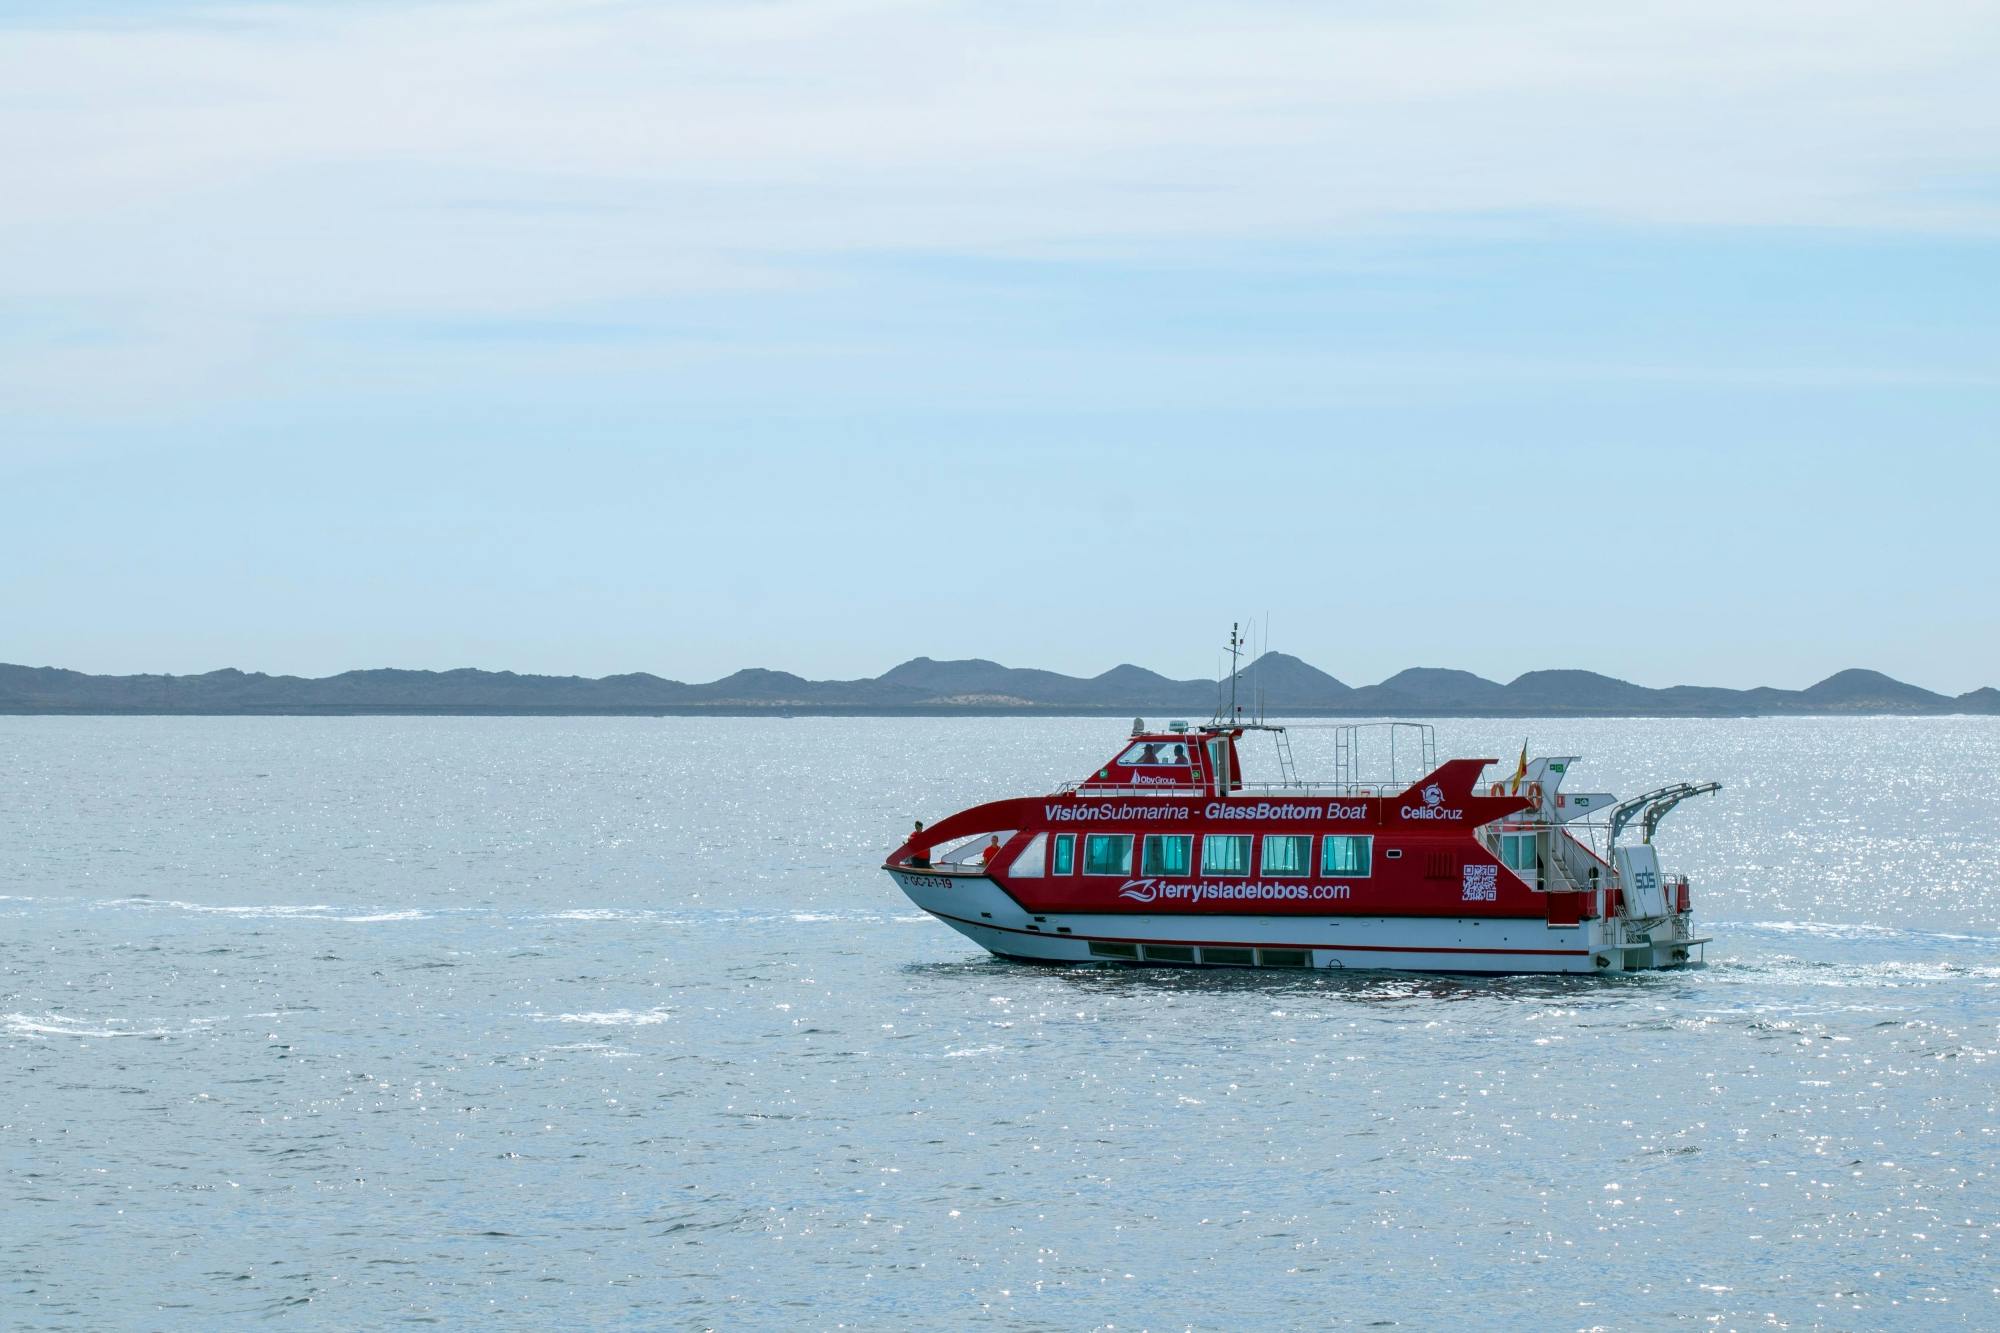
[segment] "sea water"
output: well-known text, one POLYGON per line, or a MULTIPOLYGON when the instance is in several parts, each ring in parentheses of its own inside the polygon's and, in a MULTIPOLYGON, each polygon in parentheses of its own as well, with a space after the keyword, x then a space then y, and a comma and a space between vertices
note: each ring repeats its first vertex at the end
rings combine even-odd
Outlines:
MULTIPOLYGON (((1704 970, 1573 981, 1038 968, 995 960, 908 905, 878 865, 914 820, 1084 776, 1121 743, 1118 719, 210 719, 0 718, 0 1325, 10 1329, 263 1326, 776 1327, 1244 1328, 1248 1326, 1994 1328, 2000 1316, 2000 719, 1450 721, 1438 729, 1444 755, 1581 754, 1569 787, 1628 794, 1675 779, 1720 779, 1724 791, 1678 809, 1658 834, 1666 866, 1689 873, 1710 962, 1704 970)), ((1302 769, 1331 765, 1326 732, 1296 736, 1302 769)))

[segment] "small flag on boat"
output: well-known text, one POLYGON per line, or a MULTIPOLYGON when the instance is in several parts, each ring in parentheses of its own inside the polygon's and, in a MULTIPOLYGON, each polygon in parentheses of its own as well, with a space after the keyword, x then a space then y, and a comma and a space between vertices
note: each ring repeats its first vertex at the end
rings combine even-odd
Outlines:
POLYGON ((1527 741, 1524 739, 1516 771, 1511 780, 1509 788, 1510 796, 1519 794, 1520 785, 1527 772, 1527 741))

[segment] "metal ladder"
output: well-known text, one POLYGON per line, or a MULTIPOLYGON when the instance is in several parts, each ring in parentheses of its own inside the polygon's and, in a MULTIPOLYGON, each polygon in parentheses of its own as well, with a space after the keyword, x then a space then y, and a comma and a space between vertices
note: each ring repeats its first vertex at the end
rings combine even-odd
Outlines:
POLYGON ((1282 781, 1285 785, 1294 787, 1300 785, 1288 733, 1280 728, 1274 734, 1282 781))

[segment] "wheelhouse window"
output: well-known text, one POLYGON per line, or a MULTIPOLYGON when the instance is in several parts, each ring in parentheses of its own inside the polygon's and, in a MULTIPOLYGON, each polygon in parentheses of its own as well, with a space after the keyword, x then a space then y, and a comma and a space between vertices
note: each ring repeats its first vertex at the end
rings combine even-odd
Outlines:
POLYGON ((1075 833, 1057 834, 1054 839, 1051 871, 1052 875, 1069 875, 1075 871, 1075 833))
POLYGON ((1323 837, 1322 854, 1322 873, 1329 877, 1368 877, 1372 869, 1372 835, 1348 835, 1336 834, 1323 837))
POLYGON ((1262 871, 1266 877, 1303 877, 1310 874, 1312 838, 1308 835, 1266 835, 1263 840, 1262 871))
POLYGON ((1134 744, 1117 759, 1117 764, 1130 767, 1154 767, 1158 766, 1187 767, 1193 762, 1189 744, 1179 741, 1142 741, 1134 744))
POLYGON ((1142 876, 1185 877, 1191 872, 1192 835, 1147 835, 1142 844, 1142 876))
POLYGON ((1312 840, 1303 833, 1265 833, 1264 838, 1264 874, 1275 879, 1296 879, 1312 874, 1312 840))
POLYGON ((1246 877, 1250 874, 1252 836, 1247 834, 1210 834, 1204 836, 1202 850, 1202 871, 1207 876, 1246 877))
POLYGON ((1093 835, 1086 835, 1084 855, 1084 874, 1089 875, 1130 875, 1133 837, 1129 835, 1093 835))

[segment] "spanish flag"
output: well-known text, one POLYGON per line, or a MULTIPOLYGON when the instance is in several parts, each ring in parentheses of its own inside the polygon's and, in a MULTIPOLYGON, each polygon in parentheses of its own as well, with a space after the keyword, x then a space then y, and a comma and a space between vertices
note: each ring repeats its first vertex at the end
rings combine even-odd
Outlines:
POLYGON ((1518 795, 1521 782, 1527 773, 1527 742, 1525 737, 1516 771, 1511 780, 1509 788, 1510 795, 1518 795))

